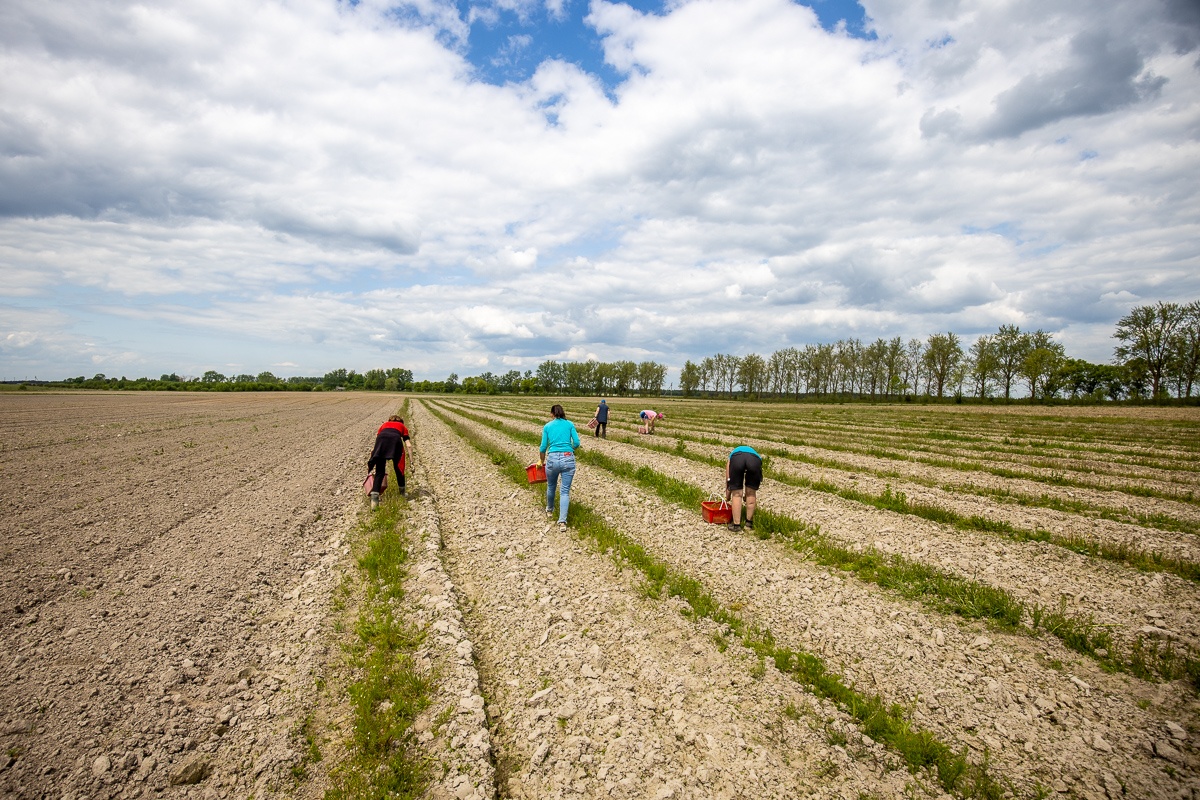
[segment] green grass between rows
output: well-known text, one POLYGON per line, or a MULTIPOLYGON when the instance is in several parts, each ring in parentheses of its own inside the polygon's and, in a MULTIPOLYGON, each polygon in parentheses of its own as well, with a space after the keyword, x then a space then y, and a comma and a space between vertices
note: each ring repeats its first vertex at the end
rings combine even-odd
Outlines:
MULTIPOLYGON (((348 663, 355 677, 346 689, 352 712, 352 734, 347 745, 348 757, 330 772, 332 787, 326 793, 325 800, 384 800, 422 797, 428 784, 429 768, 427 760, 417 747, 411 725, 430 702, 434 682, 416 669, 413 656, 425 637, 399 614, 409 558, 405 520, 408 502, 394 490, 383 494, 378 511, 367 512, 359 527, 355 543, 362 594, 354 629, 355 637, 347 649, 348 663)), ((407 475, 408 488, 414 487, 413 475, 407 475)))

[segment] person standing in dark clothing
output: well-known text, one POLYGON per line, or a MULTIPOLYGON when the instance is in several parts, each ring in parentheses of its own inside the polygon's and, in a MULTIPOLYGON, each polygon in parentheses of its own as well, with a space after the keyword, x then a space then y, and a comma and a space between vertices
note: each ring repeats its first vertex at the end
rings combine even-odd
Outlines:
POLYGON ((602 399, 595 412, 594 417, 597 423, 594 430, 594 436, 598 438, 602 436, 607 439, 606 433, 609 409, 604 398, 602 399))
POLYGON ((378 429, 374 448, 368 463, 368 470, 374 469, 374 480, 370 495, 372 509, 377 508, 382 491, 387 462, 392 461, 397 477, 397 486, 402 497, 405 493, 405 478, 406 456, 411 449, 409 432, 401 416, 393 415, 378 429))

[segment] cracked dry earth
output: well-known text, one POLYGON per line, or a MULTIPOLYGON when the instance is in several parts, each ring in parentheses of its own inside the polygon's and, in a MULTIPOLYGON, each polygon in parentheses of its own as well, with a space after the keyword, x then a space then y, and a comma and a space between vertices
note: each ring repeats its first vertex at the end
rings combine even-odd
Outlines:
MULTIPOLYGON (((0 575, 0 797, 321 797, 347 731, 345 699, 321 686, 345 683, 333 595, 354 562, 350 547, 364 504, 359 485, 376 426, 405 398, 354 393, 256 395, 0 395, 4 573, 0 575), (298 778, 298 724, 316 718, 328 757, 298 778)), ((418 745, 436 764, 430 798, 874 798, 940 796, 935 782, 909 773, 894 751, 862 735, 849 716, 759 660, 713 623, 686 617, 682 601, 646 597, 638 574, 545 517, 538 494, 513 483, 429 409, 455 416, 456 402, 410 400, 414 485, 406 523, 412 552, 406 610, 427 635, 416 662, 436 678, 433 702, 414 729, 418 745)), ((993 774, 1012 783, 1014 796, 1200 798, 1196 750, 1200 713, 1188 688, 1105 673, 1051 639, 1006 635, 941 615, 810 562, 778 544, 729 532, 597 469, 581 465, 572 496, 605 515, 612 525, 787 644, 818 654, 847 681, 909 708, 912 722, 981 762, 986 749, 993 774)), ((1107 602, 1115 626, 1136 625, 1135 602, 1191 636, 1198 592, 1183 582, 1022 545, 965 535, 790 487, 768 485, 763 503, 820 524, 832 534, 952 567, 988 563, 987 579, 1017 591, 1028 581, 1044 594, 1072 590, 1080 603, 1107 602)), ((720 482, 694 462, 620 442, 584 444, 702 485, 720 482)), ((536 458, 534 449, 460 416, 458 424, 525 460, 536 458)))

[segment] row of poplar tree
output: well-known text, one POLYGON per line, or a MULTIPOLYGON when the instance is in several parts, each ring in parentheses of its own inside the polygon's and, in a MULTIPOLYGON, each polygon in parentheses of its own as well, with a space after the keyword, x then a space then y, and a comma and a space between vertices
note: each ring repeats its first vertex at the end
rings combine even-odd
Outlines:
POLYGON ((867 345, 857 339, 779 349, 766 358, 754 353, 743 356, 719 354, 683 365, 678 385, 685 396, 701 394, 733 395, 894 397, 907 395, 997 397, 1028 396, 1037 399, 1062 396, 1108 399, 1191 397, 1200 369, 1200 300, 1185 304, 1167 302, 1137 307, 1117 322, 1114 364, 1095 364, 1068 357, 1061 343, 1044 330, 1023 331, 1016 325, 1002 325, 996 333, 981 336, 967 349, 953 332, 931 334, 925 339, 878 339, 867 345))

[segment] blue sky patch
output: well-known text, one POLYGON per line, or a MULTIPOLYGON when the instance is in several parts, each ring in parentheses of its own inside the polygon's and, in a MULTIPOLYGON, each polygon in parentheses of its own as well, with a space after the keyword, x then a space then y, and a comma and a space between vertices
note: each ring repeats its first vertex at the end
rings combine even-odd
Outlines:
MULTIPOLYGON (((478 12, 470 28, 466 57, 475 66, 480 80, 496 86, 527 81, 542 63, 548 60, 560 60, 577 65, 584 71, 597 77, 609 93, 626 77, 604 61, 602 43, 595 30, 585 22, 590 6, 589 0, 566 0, 561 17, 553 16, 542 4, 523 13, 491 7, 485 15, 478 12)), ((800 4, 811 7, 816 13, 823 28, 832 32, 844 19, 846 32, 851 36, 873 39, 875 33, 866 31, 864 8, 855 0, 811 0, 800 4)), ((664 14, 663 0, 624 0, 624 4, 644 13, 664 14)), ((458 5, 463 19, 469 19, 473 3, 463 0, 458 5)))

